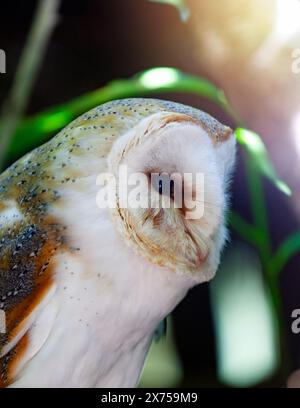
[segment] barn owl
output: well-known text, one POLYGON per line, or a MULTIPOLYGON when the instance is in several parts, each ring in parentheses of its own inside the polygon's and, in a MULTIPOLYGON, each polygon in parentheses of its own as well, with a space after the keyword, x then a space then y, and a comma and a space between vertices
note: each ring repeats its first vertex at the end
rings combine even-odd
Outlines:
MULTIPOLYGON (((92 110, 75 120, 50 141, 27 155, 9 168, 0 177, 0 309, 5 316, 5 332, 0 335, 0 384, 4 387, 136 387, 156 327, 185 296, 190 288, 213 277, 219 264, 220 253, 226 238, 224 219, 228 179, 234 162, 235 142, 232 130, 199 110, 176 103, 151 99, 128 99, 107 103, 92 110), (148 175, 150 171, 204 174, 204 210, 200 219, 186 219, 185 208, 133 208, 120 206, 118 193, 113 194, 116 206, 100 207, 97 203, 99 174, 108 173, 115 177, 119 186, 124 182, 117 177, 120 165, 128 167, 130 173, 137 172, 148 175)), ((163 192, 159 187, 152 194, 159 198, 163 192)), ((192 182, 187 188, 193 190, 196 186, 192 182)))

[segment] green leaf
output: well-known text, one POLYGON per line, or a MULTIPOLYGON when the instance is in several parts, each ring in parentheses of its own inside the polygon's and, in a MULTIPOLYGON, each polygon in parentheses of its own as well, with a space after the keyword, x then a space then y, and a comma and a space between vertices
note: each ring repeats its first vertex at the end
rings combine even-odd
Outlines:
POLYGON ((278 274, 283 268, 292 256, 296 254, 300 249, 300 230, 291 235, 284 241, 283 241, 274 255, 270 261, 269 266, 269 270, 271 275, 278 274))
POLYGON ((243 218, 237 213, 235 211, 231 210, 228 216, 229 226, 230 224, 231 229, 237 233, 243 240, 250 243, 255 246, 260 242, 261 236, 261 231, 251 224, 250 224, 243 218))
POLYGON ((245 147, 259 171, 275 184, 276 187, 285 194, 291 196, 291 190, 289 186, 282 180, 278 177, 274 168, 269 158, 267 150, 262 140, 259 135, 254 132, 247 129, 242 128, 238 128, 235 132, 236 137, 238 142, 245 147))
POLYGON ((187 22, 188 19, 190 15, 190 11, 186 4, 185 0, 150 0, 150 1, 158 3, 167 4, 171 5, 177 8, 178 11, 180 15, 180 17, 183 22, 187 22))
POLYGON ((120 79, 112 81, 105 86, 96 90, 80 96, 63 104, 48 109, 34 116, 24 119, 18 127, 8 151, 8 156, 10 160, 14 160, 18 158, 35 147, 48 140, 50 136, 54 134, 70 123, 74 118, 96 106, 115 99, 144 96, 168 92, 181 92, 195 94, 210 99, 225 109, 227 109, 227 102, 223 92, 206 79, 199 77, 186 74, 177 69, 170 67, 158 67, 146 70, 128 79, 120 79))

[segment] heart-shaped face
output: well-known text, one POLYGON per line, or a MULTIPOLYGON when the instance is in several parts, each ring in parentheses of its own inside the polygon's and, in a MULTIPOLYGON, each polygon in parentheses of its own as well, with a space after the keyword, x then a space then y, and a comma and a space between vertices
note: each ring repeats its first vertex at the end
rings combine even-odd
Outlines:
POLYGON ((182 274, 189 274, 198 282, 206 281, 212 278, 218 266, 220 251, 225 239, 224 214, 226 207, 226 188, 235 157, 235 139, 230 129, 223 127, 216 132, 205 127, 205 123, 194 116, 183 113, 169 112, 164 111, 149 116, 141 121, 118 139, 109 156, 109 168, 116 181, 113 185, 115 192, 114 213, 117 224, 126 241, 151 262, 169 268, 182 274))

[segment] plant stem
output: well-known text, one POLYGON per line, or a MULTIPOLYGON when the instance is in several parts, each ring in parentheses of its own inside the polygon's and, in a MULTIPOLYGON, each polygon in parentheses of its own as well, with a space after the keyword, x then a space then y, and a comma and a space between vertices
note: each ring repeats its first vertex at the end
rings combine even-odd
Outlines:
POLYGON ((57 21, 57 10, 61 0, 40 0, 34 18, 33 23, 18 66, 10 93, 3 105, 1 117, 0 158, 0 169, 3 168, 5 158, 17 125, 24 113, 38 72, 44 56, 50 36, 57 21))
POLYGON ((268 218, 266 208, 264 197, 264 193, 261 176, 258 171, 258 170, 250 156, 248 152, 244 149, 244 157, 246 172, 247 183, 249 190, 250 201, 253 220, 254 225, 258 232, 257 235, 258 240, 257 244, 262 260, 263 265, 265 270, 271 255, 271 242, 269 234, 268 218))

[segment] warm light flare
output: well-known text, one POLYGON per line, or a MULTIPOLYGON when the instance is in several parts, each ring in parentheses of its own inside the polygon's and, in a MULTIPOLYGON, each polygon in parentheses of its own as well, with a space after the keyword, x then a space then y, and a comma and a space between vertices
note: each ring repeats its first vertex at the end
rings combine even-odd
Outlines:
POLYGON ((151 69, 144 73, 140 76, 139 81, 144 87, 150 89, 158 87, 169 86, 177 82, 180 76, 179 72, 175 68, 162 67, 151 69))

